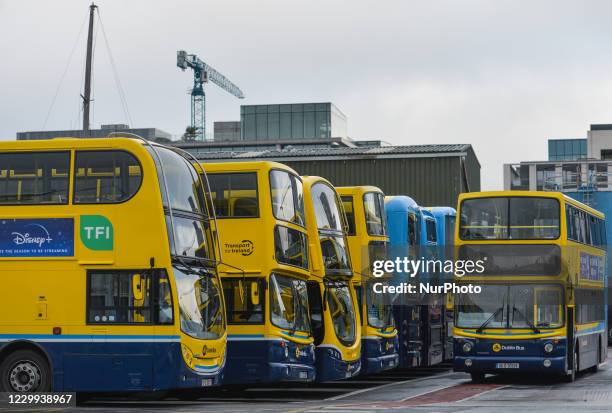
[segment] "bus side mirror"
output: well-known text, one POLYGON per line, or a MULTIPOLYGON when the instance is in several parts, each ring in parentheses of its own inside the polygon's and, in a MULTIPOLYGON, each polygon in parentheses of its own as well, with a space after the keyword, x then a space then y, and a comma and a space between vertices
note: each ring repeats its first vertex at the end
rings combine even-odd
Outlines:
POLYGON ((258 282, 254 281, 256 282, 251 282, 251 301, 254 306, 256 306, 260 304, 260 299, 258 282))
POLYGON ((132 291, 134 299, 135 300, 143 300, 144 296, 143 287, 143 281, 140 274, 134 274, 132 278, 132 291))

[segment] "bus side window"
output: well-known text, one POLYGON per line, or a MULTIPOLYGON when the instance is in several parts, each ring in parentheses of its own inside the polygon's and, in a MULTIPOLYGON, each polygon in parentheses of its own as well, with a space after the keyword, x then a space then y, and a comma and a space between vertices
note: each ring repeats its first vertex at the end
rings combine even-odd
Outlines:
POLYGON ((133 196, 138 190, 142 181, 142 174, 140 165, 137 159, 128 152, 116 150, 108 150, 104 151, 77 151, 75 162, 75 179, 74 202, 78 204, 103 204, 124 202, 133 196))
POLYGON ((431 219, 427 219, 426 221, 427 241, 432 242, 437 242, 437 238, 435 220, 431 219))
POLYGON ((356 234, 355 219, 354 211, 353 200, 352 196, 344 196, 340 198, 343 204, 343 205, 348 226, 348 230, 347 235, 351 236, 356 234))
POLYGON ((408 217, 408 241, 410 246, 414 246, 417 244, 416 223, 416 218, 414 214, 409 214, 408 217))
POLYGON ((166 272, 148 270, 120 271, 89 271, 88 276, 87 307, 87 324, 173 324, 172 298, 170 286, 166 272))
POLYGON ((70 162, 70 152, 31 152, 29 153, 8 153, 0 154, 0 204, 66 204, 68 200, 68 189, 70 162))
POLYGON ((255 217, 259 216, 258 201, 257 174, 249 172, 240 172, 238 173, 212 173, 208 174, 208 179, 217 217, 255 217))
POLYGON ((264 280, 256 279, 243 280, 241 279, 223 279, 222 282, 226 305, 227 320, 229 324, 264 324, 264 301, 261 297, 265 297, 265 289, 264 280))

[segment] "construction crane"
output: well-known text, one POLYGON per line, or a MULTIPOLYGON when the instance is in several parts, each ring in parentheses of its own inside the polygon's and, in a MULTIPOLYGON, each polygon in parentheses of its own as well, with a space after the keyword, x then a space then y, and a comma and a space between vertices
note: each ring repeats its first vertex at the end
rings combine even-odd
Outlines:
POLYGON ((206 128, 205 111, 205 100, 204 83, 211 81, 226 91, 240 99, 244 98, 243 91, 223 75, 197 57, 196 55, 189 54, 185 51, 177 51, 177 66, 184 71, 186 68, 192 68, 194 75, 194 80, 193 87, 191 91, 191 130, 184 135, 186 139, 204 140, 206 128))

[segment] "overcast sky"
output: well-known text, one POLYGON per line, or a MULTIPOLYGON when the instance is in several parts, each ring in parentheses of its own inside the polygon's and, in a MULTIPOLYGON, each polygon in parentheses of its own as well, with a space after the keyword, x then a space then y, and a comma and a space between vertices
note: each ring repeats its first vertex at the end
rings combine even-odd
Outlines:
MULTIPOLYGON (((471 143, 481 163, 483 189, 502 189, 502 163, 545 159, 547 137, 584 137, 590 123, 612 123, 612 3, 604 1, 383 1, 289 0, 157 1, 100 1, 96 2, 126 97, 131 123, 122 107, 101 29, 97 32, 94 78, 94 127, 104 123, 129 123, 135 127, 156 127, 179 136, 189 121, 189 96, 192 74, 176 68, 176 50, 183 49, 196 54, 240 86, 247 98, 241 101, 210 84, 207 90, 208 128, 214 120, 239 120, 239 104, 251 104, 332 101, 348 116, 349 136, 355 139, 382 139, 394 144, 471 143)), ((48 1, 0 0, 0 139, 14 139, 16 131, 79 128, 80 110, 88 1, 48 1), (65 69, 66 73, 47 121, 47 115, 65 69)))

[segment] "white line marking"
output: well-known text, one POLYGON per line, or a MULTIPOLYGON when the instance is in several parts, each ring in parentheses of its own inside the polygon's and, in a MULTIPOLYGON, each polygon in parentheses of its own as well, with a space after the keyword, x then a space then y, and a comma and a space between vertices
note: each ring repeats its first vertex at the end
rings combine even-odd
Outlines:
MULTIPOLYGON (((437 374, 430 376, 415 379, 411 379, 403 381, 390 383, 379 386, 362 389, 352 392, 329 398, 323 400, 325 401, 334 401, 339 400, 370 391, 378 390, 389 387, 410 383, 413 383, 431 379, 444 377, 456 374, 455 372, 448 372, 450 373, 437 374)), ((446 386, 451 388, 452 386, 446 386)), ((441 389, 446 388, 445 386, 441 389)))

